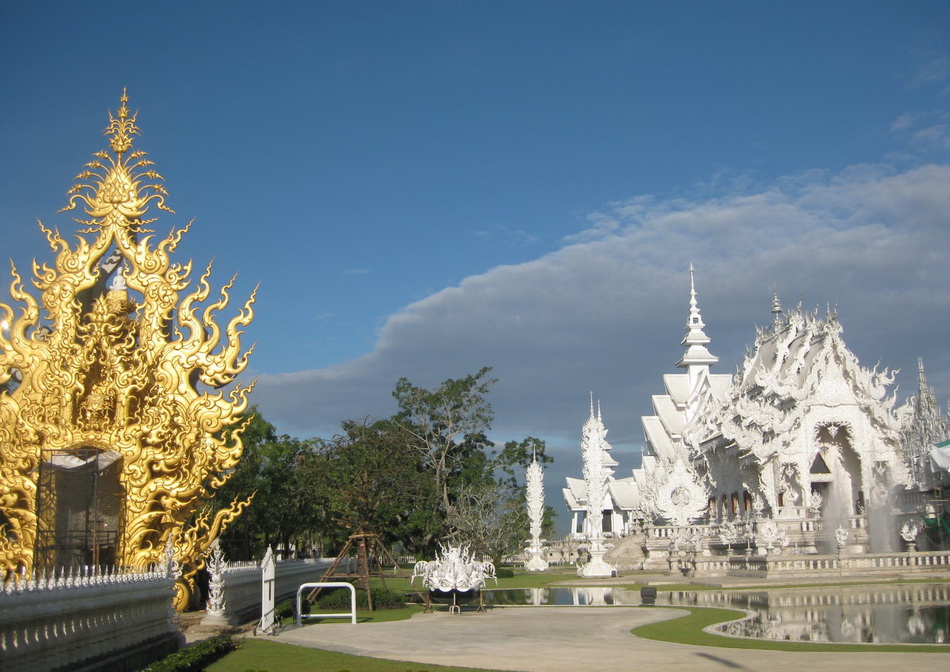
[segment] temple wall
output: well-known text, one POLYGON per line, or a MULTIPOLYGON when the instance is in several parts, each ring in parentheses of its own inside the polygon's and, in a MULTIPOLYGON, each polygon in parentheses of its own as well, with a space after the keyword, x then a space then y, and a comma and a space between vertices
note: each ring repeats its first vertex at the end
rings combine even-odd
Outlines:
POLYGON ((38 670, 81 672, 105 670, 112 672, 132 672, 177 650, 183 640, 172 619, 172 602, 174 595, 174 580, 162 572, 80 576, 74 575, 51 579, 11 581, 0 591, 0 668, 6 672, 34 672, 38 670))

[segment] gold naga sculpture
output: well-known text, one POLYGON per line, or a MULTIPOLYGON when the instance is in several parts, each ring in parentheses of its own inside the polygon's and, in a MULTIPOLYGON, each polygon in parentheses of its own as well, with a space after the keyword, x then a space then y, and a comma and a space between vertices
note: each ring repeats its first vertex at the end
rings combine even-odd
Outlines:
POLYGON ((234 277, 209 304, 211 263, 193 286, 191 279, 192 263, 173 263, 170 257, 192 222, 153 245, 152 219, 144 219, 151 205, 170 214, 162 179, 144 153, 131 147, 139 131, 124 92, 105 132, 111 152, 98 151, 77 177, 62 213, 81 205, 89 219, 74 219, 81 225, 74 248, 55 231, 39 225, 55 255, 55 267, 33 263, 33 284, 41 293, 40 301, 25 289, 13 262, 10 295, 19 311, 0 301, 0 494, 0 568, 8 579, 67 565, 106 565, 138 571, 163 562, 169 544, 183 575, 176 588, 178 608, 185 608, 211 543, 251 500, 235 501, 213 513, 207 503, 232 472, 242 454, 243 415, 253 383, 222 391, 244 370, 253 347, 241 354, 241 332, 252 320, 256 289, 223 329, 217 323, 218 313, 228 305, 234 277))

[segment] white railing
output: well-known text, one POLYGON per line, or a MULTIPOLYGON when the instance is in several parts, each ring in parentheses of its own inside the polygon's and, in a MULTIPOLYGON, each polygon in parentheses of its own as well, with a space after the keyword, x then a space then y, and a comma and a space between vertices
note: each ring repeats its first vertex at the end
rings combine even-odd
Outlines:
POLYGON ((0 668, 6 672, 33 672, 37 670, 90 670, 107 668, 116 672, 138 669, 176 650, 180 646, 182 639, 171 617, 175 581, 164 571, 133 573, 83 571, 32 580, 14 578, 0 589, 0 668))
MULTIPOLYGON (((832 555, 817 555, 809 554, 754 556, 748 557, 732 556, 728 558, 729 574, 735 576, 775 576, 834 575, 851 576, 896 573, 915 573, 950 572, 950 551, 933 552, 883 553, 871 554, 867 553, 832 555)), ((697 561, 697 573, 702 572, 702 563, 697 561)), ((721 568, 710 565, 712 571, 721 568)))
POLYGON ((300 627, 303 618, 351 618, 351 624, 356 624, 356 589, 351 583, 343 582, 314 582, 312 583, 305 583, 299 586, 296 595, 296 625, 300 627), (345 613, 331 614, 324 613, 316 614, 302 614, 302 597, 304 589, 317 588, 349 588, 350 594, 350 612, 345 613))

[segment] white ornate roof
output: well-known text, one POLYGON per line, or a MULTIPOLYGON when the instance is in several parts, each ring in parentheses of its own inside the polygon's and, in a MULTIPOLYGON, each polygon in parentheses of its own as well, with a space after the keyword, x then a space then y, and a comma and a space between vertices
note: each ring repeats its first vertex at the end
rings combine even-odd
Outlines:
MULTIPOLYGON (((801 442, 799 431, 808 415, 813 423, 823 417, 829 422, 837 419, 875 426, 890 450, 896 449, 899 423, 893 408, 895 399, 888 389, 894 379, 894 373, 863 368, 841 339, 841 328, 836 315, 831 314, 824 320, 798 309, 786 316, 780 314, 771 325, 758 331, 754 348, 747 357, 731 389, 718 410, 706 418, 707 439, 719 434, 762 462, 776 455, 796 450, 795 445, 801 442)), ((880 451, 882 447, 873 447, 866 441, 856 441, 856 447, 880 451)))

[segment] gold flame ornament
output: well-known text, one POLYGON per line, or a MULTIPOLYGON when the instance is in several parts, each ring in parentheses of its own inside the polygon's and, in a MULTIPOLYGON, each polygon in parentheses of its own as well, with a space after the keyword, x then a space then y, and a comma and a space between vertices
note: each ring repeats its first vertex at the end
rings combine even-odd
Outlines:
POLYGON ((105 132, 111 151, 97 152, 69 191, 66 212, 81 206, 88 219, 75 219, 81 226, 75 247, 39 222, 55 257, 55 268, 33 262, 33 284, 41 294, 40 301, 27 291, 14 264, 10 294, 17 311, 0 301, 0 566, 8 577, 68 564, 112 565, 138 571, 163 562, 165 545, 170 539, 183 575, 179 585, 179 607, 185 606, 211 543, 251 500, 235 501, 213 515, 205 504, 228 478, 242 456, 241 421, 253 383, 223 391, 245 368, 253 346, 242 354, 241 333, 253 318, 254 292, 222 329, 216 320, 229 303, 234 277, 209 304, 211 263, 195 284, 191 284, 192 263, 172 263, 170 257, 192 222, 154 244, 146 215, 152 205, 169 213, 163 180, 142 151, 133 151, 133 140, 140 133, 124 92, 105 132))

